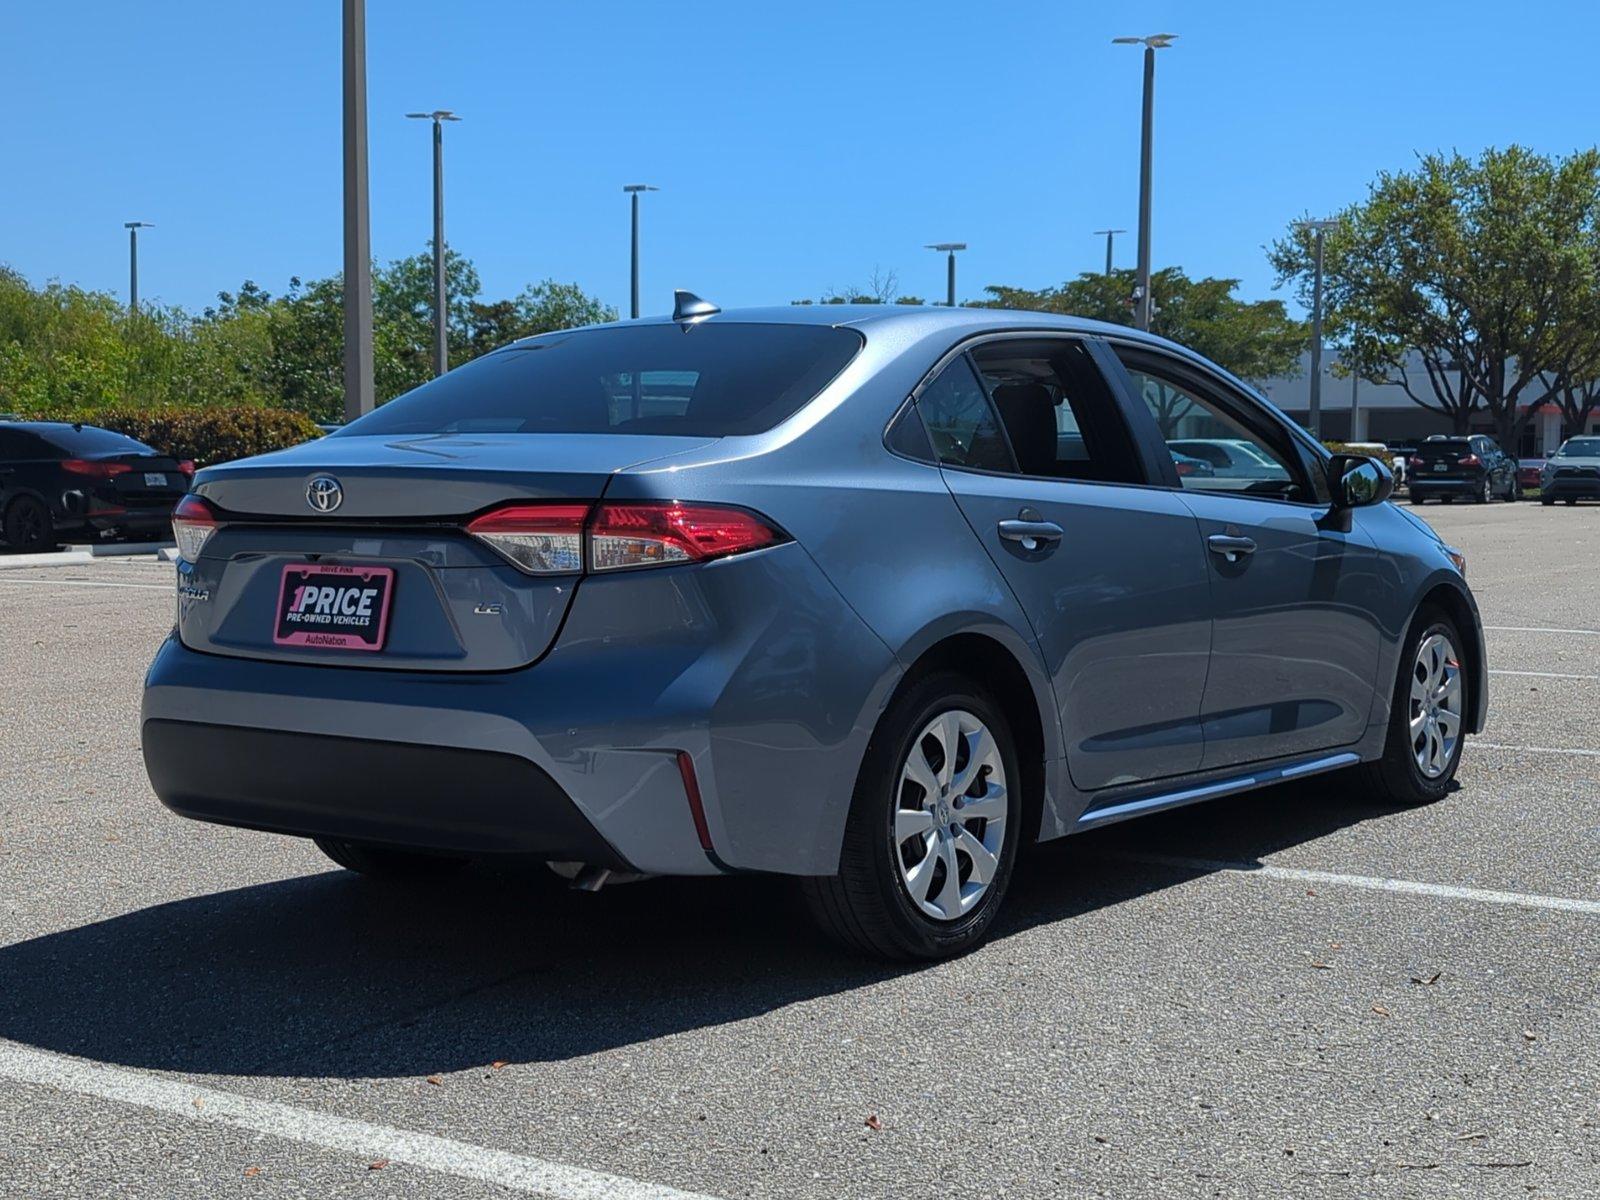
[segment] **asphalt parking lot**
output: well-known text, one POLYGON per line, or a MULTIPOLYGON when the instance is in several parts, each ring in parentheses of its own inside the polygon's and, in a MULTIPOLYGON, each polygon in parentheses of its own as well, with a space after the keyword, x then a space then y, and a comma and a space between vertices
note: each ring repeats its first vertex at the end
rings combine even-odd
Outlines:
POLYGON ((143 778, 136 728, 140 674, 171 622, 170 566, 110 560, 0 573, 0 1195, 33 1197, 548 1196, 965 1197, 1597 1196, 1600 1175, 1600 508, 1526 504, 1416 509, 1468 552, 1494 669, 1489 732, 1469 744, 1454 795, 1412 812, 1377 808, 1333 778, 1127 824, 1043 849, 1026 865, 992 943, 959 962, 901 971, 842 957, 818 940, 782 885, 754 879, 655 882, 573 895, 503 872, 406 892, 375 887, 335 869, 305 842, 186 823, 160 809, 143 778))

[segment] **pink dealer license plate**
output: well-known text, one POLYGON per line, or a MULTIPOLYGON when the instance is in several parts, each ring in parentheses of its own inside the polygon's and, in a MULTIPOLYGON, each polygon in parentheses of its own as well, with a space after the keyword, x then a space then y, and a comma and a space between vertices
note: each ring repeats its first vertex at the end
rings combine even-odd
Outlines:
POLYGON ((309 564, 289 564, 283 570, 277 607, 274 643, 287 646, 370 651, 379 651, 383 647, 393 590, 394 572, 392 568, 309 564))

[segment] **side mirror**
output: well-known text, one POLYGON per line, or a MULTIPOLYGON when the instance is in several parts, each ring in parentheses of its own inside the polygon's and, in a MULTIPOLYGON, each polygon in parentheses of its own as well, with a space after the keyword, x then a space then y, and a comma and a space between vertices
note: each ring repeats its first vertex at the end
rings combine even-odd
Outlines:
POLYGON ((1332 503, 1329 513, 1319 523, 1323 528, 1350 532, 1350 510, 1380 503, 1389 498, 1394 488, 1394 474, 1378 460, 1364 455, 1336 454, 1329 460, 1328 471, 1332 503))
POLYGON ((1336 507, 1353 508, 1374 505, 1388 499, 1394 488, 1394 479, 1390 470, 1377 459, 1356 455, 1337 455, 1331 465, 1333 499, 1336 507))

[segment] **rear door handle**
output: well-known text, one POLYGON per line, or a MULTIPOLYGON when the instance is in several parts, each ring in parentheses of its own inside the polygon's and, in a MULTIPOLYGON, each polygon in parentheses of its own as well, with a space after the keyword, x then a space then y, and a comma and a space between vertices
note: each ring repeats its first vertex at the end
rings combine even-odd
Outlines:
POLYGON ((1053 522, 1037 520, 1007 519, 999 522, 997 527, 1000 535, 1005 540, 1018 542, 1024 550, 1037 550, 1041 545, 1059 542, 1065 533, 1062 527, 1053 522))
POLYGON ((1253 539, 1247 537, 1225 534, 1212 534, 1207 539, 1208 547, 1212 552, 1223 556, 1226 562, 1235 563, 1256 551, 1257 545, 1253 539))

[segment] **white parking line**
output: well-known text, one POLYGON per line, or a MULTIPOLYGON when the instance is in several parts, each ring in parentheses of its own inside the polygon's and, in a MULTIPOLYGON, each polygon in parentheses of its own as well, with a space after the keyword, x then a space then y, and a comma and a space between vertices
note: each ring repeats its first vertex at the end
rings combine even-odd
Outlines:
POLYGON ((1566 635, 1600 636, 1600 630, 1544 627, 1497 626, 1487 625, 1483 627, 1486 631, 1504 632, 1543 633, 1566 635))
POLYGON ((1472 740, 1466 744, 1482 749, 1575 756, 1580 757, 1600 757, 1600 749, 1570 748, 1561 748, 1494 743, 1472 740))
POLYGON ((67 579, 57 580, 26 578, 10 578, 0 577, 0 585, 11 584, 29 584, 56 587, 76 586, 149 590, 161 590, 171 593, 174 589, 173 584, 148 584, 87 580, 73 580, 67 579))
POLYGON ((1129 852, 1109 856, 1127 861, 1217 873, 1257 876, 1281 881, 1354 887, 1362 889, 1524 908, 1570 912, 1600 917, 1600 901, 1434 884, 1393 878, 1364 876, 1261 864, 1206 860, 1185 857, 1129 852))
POLYGON ((1600 675, 1592 674, 1580 674, 1500 669, 1490 669, 1489 674, 1496 675, 1539 678, 1592 681, 1600 681, 1600 675))
POLYGON ((450 1139, 355 1120, 285 1104, 241 1096, 172 1079, 68 1057, 0 1040, 0 1078, 145 1108, 181 1120, 240 1128, 358 1157, 364 1162, 386 1159, 469 1180, 560 1200, 710 1200, 704 1196, 660 1185, 572 1167, 450 1139))

